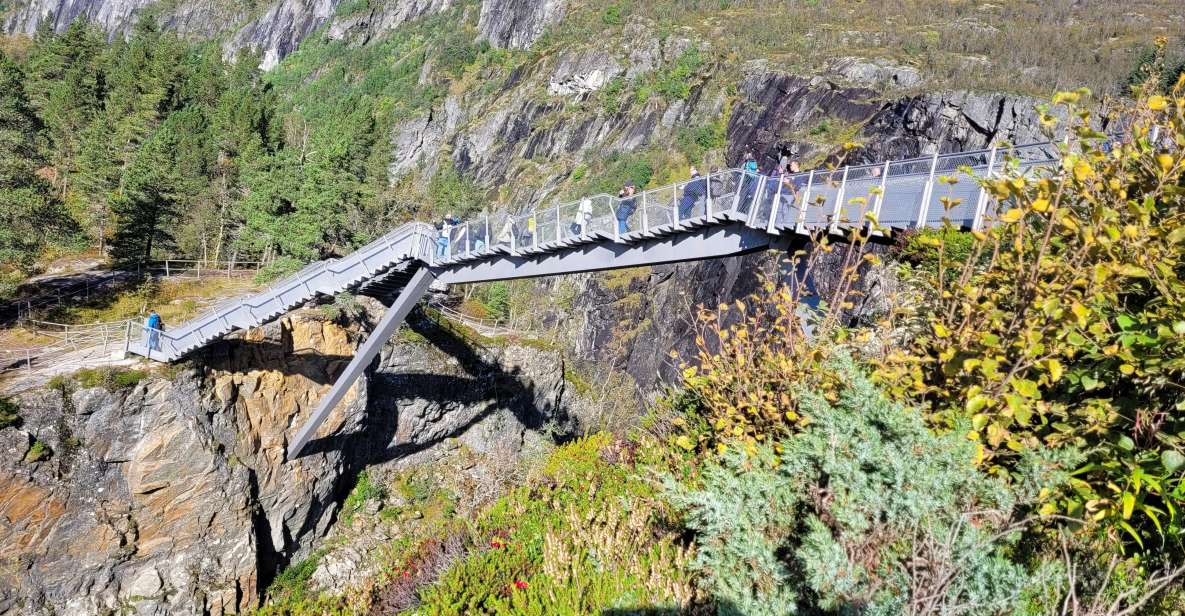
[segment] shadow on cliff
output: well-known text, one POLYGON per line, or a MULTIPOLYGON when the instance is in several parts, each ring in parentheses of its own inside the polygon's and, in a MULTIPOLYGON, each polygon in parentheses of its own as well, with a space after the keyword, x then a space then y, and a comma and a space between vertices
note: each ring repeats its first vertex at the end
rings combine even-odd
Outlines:
POLYGON ((334 450, 365 452, 363 464, 377 464, 411 455, 432 447, 449 438, 458 436, 498 411, 509 410, 520 424, 528 430, 539 430, 550 420, 565 420, 566 415, 561 408, 550 407, 540 408, 537 388, 524 378, 518 369, 506 370, 496 361, 490 360, 477 343, 416 311, 409 318, 407 326, 433 346, 453 358, 463 371, 463 375, 432 374, 427 372, 372 372, 370 376, 369 405, 363 428, 351 434, 326 436, 309 443, 302 455, 312 455, 334 450), (444 415, 465 407, 477 408, 442 431, 432 431, 429 438, 398 443, 399 409, 414 400, 423 400, 444 410, 434 421, 446 421, 444 415))

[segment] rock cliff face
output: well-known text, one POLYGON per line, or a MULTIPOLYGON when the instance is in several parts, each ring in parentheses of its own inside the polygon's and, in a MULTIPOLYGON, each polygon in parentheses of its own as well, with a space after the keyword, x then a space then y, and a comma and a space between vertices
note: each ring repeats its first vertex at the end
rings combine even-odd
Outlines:
MULTIPOLYGON (((189 36, 211 38, 226 35, 223 45, 225 55, 234 57, 244 50, 253 50, 259 54, 262 69, 269 69, 294 50, 301 41, 326 24, 328 38, 341 39, 349 35, 355 42, 364 43, 409 21, 451 7, 455 0, 392 0, 372 3, 361 12, 334 17, 341 0, 278 0, 249 10, 241 4, 217 0, 184 0, 178 3, 159 0, 18 0, 9 11, 3 23, 4 32, 32 34, 45 23, 60 32, 76 19, 84 19, 97 24, 113 37, 129 32, 141 15, 149 11, 163 27, 189 36)), ((559 22, 566 13, 567 0, 482 0, 479 27, 482 37, 495 47, 522 49, 529 47, 551 26, 559 22)))
POLYGON ((361 382, 326 424, 305 455, 293 462, 282 459, 287 442, 351 355, 360 333, 327 320, 315 311, 304 311, 225 343, 178 373, 154 376, 126 390, 83 389, 42 391, 22 399, 23 426, 0 429, 0 614, 233 614, 256 605, 264 588, 284 564, 303 557, 328 530, 359 471, 366 466, 429 457, 445 437, 456 437, 478 449, 500 448, 516 453, 528 442, 540 442, 543 425, 558 435, 575 426, 573 404, 565 399, 562 362, 544 353, 521 349, 475 350, 460 338, 421 320, 410 340, 396 340, 385 349, 378 375, 361 382), (28 454, 35 441, 50 445, 53 455, 37 462, 28 454))
POLYGON ((479 31, 494 47, 521 49, 531 46, 548 27, 559 22, 565 14, 567 0, 483 0, 479 23, 479 31))

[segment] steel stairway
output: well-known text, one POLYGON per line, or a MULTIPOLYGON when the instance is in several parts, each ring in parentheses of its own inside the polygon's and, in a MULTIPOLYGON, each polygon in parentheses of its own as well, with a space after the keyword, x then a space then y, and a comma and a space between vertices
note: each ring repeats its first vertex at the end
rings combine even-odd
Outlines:
POLYGON ((426 223, 408 223, 340 260, 315 263, 258 294, 226 303, 170 332, 163 332, 151 354, 143 343, 130 350, 155 360, 174 361, 235 329, 261 325, 318 296, 350 291, 390 301, 386 314, 289 445, 288 458, 296 457, 432 283, 457 284, 556 275, 731 256, 775 248, 787 248, 820 232, 842 235, 854 227, 875 224, 891 230, 944 226, 980 229, 990 222, 996 206, 980 183, 1007 164, 1029 173, 1039 173, 1061 157, 1056 144, 1040 144, 964 152, 772 177, 732 169, 618 199, 604 194, 519 214, 496 214, 458 224, 447 231, 441 257, 437 252, 438 231, 426 223))

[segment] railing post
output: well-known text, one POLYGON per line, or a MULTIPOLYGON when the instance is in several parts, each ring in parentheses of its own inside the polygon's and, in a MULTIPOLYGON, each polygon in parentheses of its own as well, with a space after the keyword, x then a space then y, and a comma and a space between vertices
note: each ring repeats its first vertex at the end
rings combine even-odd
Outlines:
POLYGON ((26 372, 31 373, 32 371, 31 352, 30 348, 25 350, 26 360, 26 372))
POLYGON ((776 234, 775 224, 777 219, 777 214, 781 207, 782 187, 785 180, 785 176, 783 176, 778 183, 774 197, 771 203, 771 209, 769 217, 766 227, 766 232, 770 234, 776 234))
POLYGON ((484 229, 483 244, 485 249, 481 252, 488 252, 491 247, 491 242, 489 221, 489 217, 487 214, 484 219, 484 229))
POLYGON ((929 175, 923 191, 922 201, 919 207, 917 220, 915 224, 919 229, 927 226, 929 203, 932 195, 934 179, 939 155, 936 151, 933 156, 929 175))
POLYGON ((836 195, 836 201, 831 216, 831 221, 829 225, 829 232, 835 234, 839 233, 840 225, 840 221, 844 207, 844 200, 846 196, 846 185, 850 167, 845 165, 841 179, 841 183, 836 195))
POLYGON ((711 189, 713 174, 709 173, 705 188, 705 218, 711 218, 713 207, 711 189))
MULTIPOLYGON (((875 200, 873 208, 873 217, 876 221, 875 225, 880 226, 880 216, 885 197, 885 193, 887 188, 887 181, 890 168, 890 162, 886 161, 883 167, 882 172, 880 186, 880 191, 875 200)), ((878 230, 874 229, 873 233, 878 235, 882 233, 878 230)))
POLYGON ((730 211, 735 214, 739 208, 740 203, 745 184, 749 173, 741 169, 739 179, 734 196, 733 204, 730 211))
POLYGON ((611 226, 612 224, 613 242, 620 242, 620 231, 621 223, 618 218, 617 213, 620 202, 615 205, 611 199, 610 204, 610 212, 612 219, 611 226))
POLYGON ((164 263, 165 267, 165 272, 166 278, 170 277, 170 263, 168 259, 166 259, 164 263))
POLYGON ((132 325, 133 321, 130 319, 126 321, 125 332, 124 353, 125 358, 130 351, 130 345, 132 325))
POLYGON ((642 219, 642 230, 644 235, 648 231, 648 227, 647 196, 645 191, 640 195, 642 219))
POLYGON ((675 188, 673 190, 672 213, 672 221, 674 226, 678 226, 680 219, 678 208, 680 199, 679 200, 678 194, 677 183, 675 188))
POLYGON ((808 233, 805 226, 807 213, 808 209, 816 171, 812 169, 808 177, 808 182, 803 194, 801 206, 797 217, 795 229, 796 233, 804 235, 808 233))
MULTIPOLYGON (((988 197, 986 188, 981 184, 977 201, 975 213, 971 227, 973 231, 978 231, 982 229, 988 197)), ((998 147, 993 145, 989 157, 986 174, 983 180, 988 180, 993 177, 995 161, 997 154, 998 147)))
POLYGON ((758 174, 756 177, 757 186, 753 192, 752 198, 749 204, 749 209, 746 221, 746 225, 752 227, 756 219, 757 213, 764 195, 768 181, 767 176, 758 174))

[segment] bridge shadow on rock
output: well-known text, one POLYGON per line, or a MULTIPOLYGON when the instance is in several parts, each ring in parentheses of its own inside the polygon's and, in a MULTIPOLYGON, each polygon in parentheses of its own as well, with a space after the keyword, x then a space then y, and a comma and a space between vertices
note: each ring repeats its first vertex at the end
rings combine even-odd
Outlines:
POLYGON ((202 364, 216 370, 239 373, 261 370, 277 371, 285 375, 300 375, 320 385, 332 385, 352 359, 352 355, 324 354, 314 349, 293 349, 291 341, 286 332, 280 343, 273 340, 220 340, 200 352, 202 364))
POLYGON ((355 433, 325 436, 311 441, 302 452, 302 456, 338 449, 366 452, 367 463, 376 464, 394 460, 426 450, 449 438, 457 437, 492 415, 507 410, 524 429, 537 431, 550 421, 564 425, 569 419, 563 407, 542 399, 537 387, 526 379, 519 368, 506 369, 476 342, 427 317, 417 310, 408 318, 407 327, 456 361, 463 374, 438 374, 408 370, 391 372, 372 370, 368 392, 368 410, 361 429, 355 433), (419 410, 420 416, 408 417, 400 415, 419 410))

